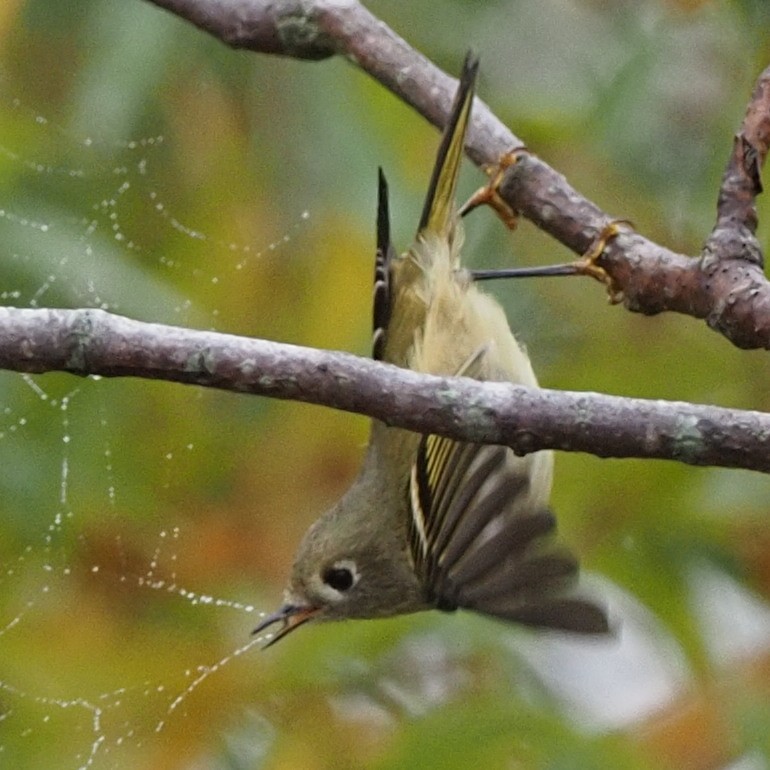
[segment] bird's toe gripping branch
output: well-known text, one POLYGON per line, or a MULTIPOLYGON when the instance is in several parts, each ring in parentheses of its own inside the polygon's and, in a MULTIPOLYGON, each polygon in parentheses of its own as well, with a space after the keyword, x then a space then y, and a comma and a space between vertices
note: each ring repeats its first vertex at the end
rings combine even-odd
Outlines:
POLYGON ((487 166, 484 171, 489 175, 490 179, 488 183, 474 192, 471 196, 460 208, 458 213, 462 217, 482 205, 488 205, 493 209, 508 228, 514 230, 517 224, 518 214, 503 198, 499 193, 499 189, 506 171, 511 166, 517 162, 521 154, 527 152, 524 146, 505 153, 495 165, 487 166))
POLYGON ((572 263, 576 274, 589 276, 604 284, 607 290, 609 301, 613 304, 617 304, 622 301, 623 293, 606 269, 599 263, 609 243, 628 229, 634 227, 631 221, 623 219, 616 219, 609 222, 601 229, 593 243, 581 258, 572 263))

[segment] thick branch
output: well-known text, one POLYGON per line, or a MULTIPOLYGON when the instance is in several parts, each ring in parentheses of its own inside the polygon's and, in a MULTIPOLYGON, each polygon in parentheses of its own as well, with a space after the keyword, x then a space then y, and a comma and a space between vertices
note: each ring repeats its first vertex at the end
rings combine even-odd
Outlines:
MULTIPOLYGON (((629 310, 649 314, 670 310, 701 318, 740 348, 770 348, 770 287, 761 269, 762 254, 754 235, 756 225, 755 196, 760 192, 759 173, 766 157, 770 132, 770 71, 766 70, 759 79, 741 129, 736 138, 719 195, 717 222, 699 258, 678 254, 635 234, 611 240, 599 263, 608 272, 614 290, 629 310)), ((351 60, 438 127, 444 124, 456 83, 354 0, 149 0, 196 25, 234 47, 315 60, 337 53, 351 60)), ((613 217, 571 188, 562 175, 522 148, 523 143, 477 99, 467 146, 468 155, 479 165, 495 164, 507 153, 518 148, 518 161, 508 169, 500 192, 507 203, 578 254, 583 254, 613 217)))
POLYGON ((341 353, 329 352, 260 340, 135 321, 99 310, 39 310, 0 308, 0 368, 33 373, 64 371, 79 375, 138 376, 308 402, 365 414, 395 426, 470 441, 506 444, 523 454, 546 448, 588 452, 603 457, 632 457, 670 459, 692 464, 737 467, 770 472, 770 414, 680 403, 532 389, 505 383, 484 383, 464 378, 445 378, 425 375, 341 353))

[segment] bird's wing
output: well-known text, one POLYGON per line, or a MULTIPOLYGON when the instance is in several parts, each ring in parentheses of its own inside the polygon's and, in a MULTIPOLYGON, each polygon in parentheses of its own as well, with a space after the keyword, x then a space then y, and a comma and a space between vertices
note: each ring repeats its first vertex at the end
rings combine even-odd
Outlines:
MULTIPOLYGON (((423 435, 411 470, 409 487, 411 555, 430 601, 443 610, 463 608, 528 625, 591 633, 605 632, 609 626, 603 608, 572 594, 578 571, 578 561, 565 549, 554 544, 555 518, 548 508, 531 506, 528 466, 507 447, 459 442, 435 435, 423 435)), ((484 350, 472 357, 461 373, 471 377, 483 358, 484 350)))

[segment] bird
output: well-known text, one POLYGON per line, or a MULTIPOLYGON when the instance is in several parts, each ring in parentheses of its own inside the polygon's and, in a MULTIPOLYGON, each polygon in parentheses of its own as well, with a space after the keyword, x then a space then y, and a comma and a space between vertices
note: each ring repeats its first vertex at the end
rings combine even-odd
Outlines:
MULTIPOLYGON (((347 492, 308 529, 298 548, 282 606, 259 623, 254 635, 278 624, 278 630, 267 634, 268 647, 308 622, 384 618, 431 609, 447 611, 462 609, 521 625, 600 635, 610 629, 605 607, 577 592, 578 562, 571 552, 554 540, 556 520, 549 506, 553 461, 552 452, 545 450, 518 457, 509 447, 457 441, 437 435, 422 435, 373 420, 361 470, 347 492)), ((373 313, 373 359, 420 372, 539 387, 528 354, 512 333, 502 306, 476 283, 459 261, 464 229, 454 199, 473 103, 479 60, 471 52, 466 56, 453 104, 437 155, 413 245, 399 256, 391 242, 388 187, 381 168, 378 180, 377 229, 373 313)))

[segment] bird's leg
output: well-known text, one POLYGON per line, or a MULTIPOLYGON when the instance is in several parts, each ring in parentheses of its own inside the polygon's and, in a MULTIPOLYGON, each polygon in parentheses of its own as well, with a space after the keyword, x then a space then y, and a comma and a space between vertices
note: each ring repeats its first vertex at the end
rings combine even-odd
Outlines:
POLYGON ((487 280, 499 278, 540 277, 572 275, 584 275, 589 276, 602 283, 607 287, 610 302, 614 304, 620 302, 622 298, 622 292, 615 286, 611 277, 607 272, 598 262, 610 242, 624 231, 623 227, 632 227, 632 223, 627 220, 612 220, 604 226, 591 246, 579 259, 574 262, 541 267, 533 267, 484 270, 475 270, 469 271, 473 280, 487 280))

